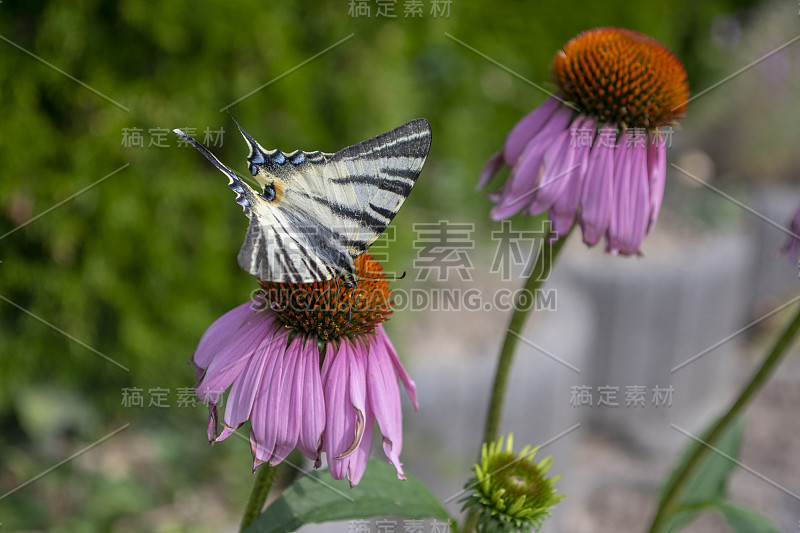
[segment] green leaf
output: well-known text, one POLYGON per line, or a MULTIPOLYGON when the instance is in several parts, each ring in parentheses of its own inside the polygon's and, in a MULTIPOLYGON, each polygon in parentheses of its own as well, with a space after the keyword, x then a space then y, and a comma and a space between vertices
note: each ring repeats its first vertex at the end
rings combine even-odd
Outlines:
MULTIPOLYGON (((725 499, 727 481, 736 467, 735 463, 713 450, 708 450, 704 460, 691 479, 686 485, 683 493, 678 501, 678 505, 666 531, 677 531, 687 524, 710 502, 721 501, 725 499)), ((720 439, 714 447, 721 452, 733 458, 737 458, 740 452, 743 429, 743 422, 739 419, 720 439)), ((678 463, 661 491, 661 499, 670 486, 674 483, 678 473, 698 447, 704 445, 697 441, 692 439, 685 448, 678 463)), ((705 430, 699 437, 703 442, 709 430, 705 430)))
POLYGON ((264 511, 260 517, 247 529, 247 533, 289 533, 308 523, 317 523, 376 517, 398 516, 415 519, 432 518, 450 520, 449 515, 434 496, 421 482, 410 476, 406 481, 398 480, 394 468, 389 464, 375 460, 370 460, 363 478, 357 486, 351 488, 346 480, 334 481, 327 470, 316 471, 298 480, 264 511))
POLYGON ((667 521, 665 531, 674 532, 678 531, 706 511, 717 511, 722 515, 733 533, 780 533, 780 529, 768 518, 751 509, 738 506, 726 501, 716 500, 684 506, 667 521))
POLYGON ((776 526, 770 519, 751 509, 741 507, 725 502, 720 502, 714 506, 724 517, 733 532, 738 533, 780 533, 781 529, 776 526))

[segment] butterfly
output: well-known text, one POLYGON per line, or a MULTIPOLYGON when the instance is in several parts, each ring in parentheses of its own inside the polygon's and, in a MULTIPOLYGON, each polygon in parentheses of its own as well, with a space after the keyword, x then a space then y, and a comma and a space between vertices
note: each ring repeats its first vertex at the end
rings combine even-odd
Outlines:
POLYGON ((415 184, 430 149, 431 129, 427 120, 420 117, 390 131, 333 153, 294 151, 266 150, 236 123, 249 148, 248 169, 260 186, 260 191, 254 190, 200 143, 179 129, 172 130, 191 144, 228 177, 229 185, 250 222, 238 257, 238 263, 246 271, 264 281, 299 283, 309 283, 338 279, 349 289, 357 285, 354 261, 377 240, 395 216, 415 184))

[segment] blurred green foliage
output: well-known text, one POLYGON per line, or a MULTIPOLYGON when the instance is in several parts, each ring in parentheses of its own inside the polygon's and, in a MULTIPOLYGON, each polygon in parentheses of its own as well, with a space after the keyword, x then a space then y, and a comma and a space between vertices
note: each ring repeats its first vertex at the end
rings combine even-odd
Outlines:
POLYGON ((168 2, 77 0, 0 3, 0 142, 0 366, 0 494, 126 422, 133 425, 114 439, 123 453, 130 442, 159 447, 153 457, 162 466, 156 482, 134 468, 134 480, 105 479, 95 471, 70 466, 0 502, 0 520, 19 528, 94 531, 109 530, 119 517, 161 504, 199 481, 222 475, 232 463, 240 470, 218 484, 248 490, 246 446, 228 445, 226 453, 204 447, 204 409, 131 409, 121 405, 123 387, 171 389, 193 385, 194 377, 186 363, 205 328, 219 315, 245 300, 256 285, 235 263, 247 223, 221 175, 191 148, 180 147, 170 132, 158 148, 152 129, 194 128, 201 141, 205 129, 224 129, 224 145, 213 151, 242 174, 246 150, 228 116, 219 110, 262 86, 229 111, 265 147, 334 151, 420 116, 430 119, 434 134, 432 151, 417 187, 395 222, 398 237, 390 259, 401 271, 413 256, 411 224, 442 219, 476 222, 478 230, 489 228, 487 200, 472 191, 482 164, 499 147, 513 123, 544 100, 544 94, 446 37, 448 32, 530 80, 548 87, 548 65, 559 46, 581 31, 603 25, 624 26, 652 35, 673 49, 687 65, 693 90, 716 82, 718 54, 708 45, 710 22, 721 13, 745 17, 749 3, 730 0, 654 2, 451 2, 448 18, 430 15, 431 0, 423 1, 423 17, 406 18, 399 0, 394 18, 365 17, 350 17, 347 2, 168 2), (45 391, 62 391, 92 416, 53 419, 71 444, 56 452, 43 448, 27 402, 45 391), (124 129, 141 128, 143 147, 123 147, 124 129), (352 38, 295 70, 291 69, 352 33, 352 38), (47 496, 64 489, 72 502, 59 507, 47 496), (90 495, 101 493, 104 509, 92 511, 90 495), (138 437, 148 425, 158 429, 147 441, 138 437), (60 202, 64 205, 26 224, 60 202), (37 60, 5 39, 42 58, 37 60), (94 89, 72 81, 57 68, 94 89), (196 465, 201 461, 213 461, 208 469, 196 465))

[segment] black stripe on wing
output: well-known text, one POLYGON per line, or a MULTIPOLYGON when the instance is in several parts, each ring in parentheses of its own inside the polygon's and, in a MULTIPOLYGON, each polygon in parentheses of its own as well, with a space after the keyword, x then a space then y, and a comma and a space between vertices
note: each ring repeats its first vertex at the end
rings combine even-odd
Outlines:
POLYGON ((429 153, 431 142, 431 132, 430 125, 426 119, 419 118, 402 125, 390 131, 341 150, 332 155, 330 160, 337 161, 351 159, 377 159, 395 156, 425 159, 429 153))
POLYGON ((365 251, 380 235, 391 222, 402 204, 411 192, 429 152, 431 143, 431 131, 429 122, 424 119, 416 119, 391 131, 338 152, 334 156, 344 159, 360 157, 367 160, 360 168, 368 168, 371 163, 377 169, 377 176, 363 175, 334 177, 334 182, 343 183, 360 184, 364 187, 373 187, 363 212, 359 231, 354 235, 348 235, 349 249, 352 256, 356 257, 365 251), (370 222, 380 218, 380 225, 370 222))
POLYGON ((391 219, 386 217, 380 218, 370 213, 366 210, 362 211, 360 209, 334 202, 326 198, 306 193, 303 191, 295 191, 293 192, 328 209, 335 217, 348 219, 358 223, 360 227, 365 227, 378 235, 385 229, 391 219))
POLYGON ((331 182, 338 184, 366 185, 376 187, 380 190, 384 190, 405 197, 409 195, 412 188, 419 173, 409 170, 401 175, 400 171, 385 169, 379 169, 379 176, 365 175, 357 175, 332 178, 331 182), (392 179, 396 177, 400 179, 392 179))

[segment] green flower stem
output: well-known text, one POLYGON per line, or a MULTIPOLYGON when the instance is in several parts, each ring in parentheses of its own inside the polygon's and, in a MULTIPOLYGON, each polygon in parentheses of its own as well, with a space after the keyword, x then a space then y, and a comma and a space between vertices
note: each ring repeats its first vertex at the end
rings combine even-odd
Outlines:
POLYGON ((475 527, 477 523, 478 517, 478 513, 475 508, 470 508, 465 521, 462 533, 471 533, 475 531, 475 527))
POLYGON ((278 468, 271 466, 266 462, 258 467, 255 482, 241 523, 240 532, 244 533, 260 515, 267 497, 275 479, 278 468))
MULTIPOLYGON (((514 311, 511 317, 499 357, 489 405, 482 444, 492 442, 497 439, 503 408, 509 373, 518 339, 532 305, 525 309, 520 302, 521 294, 518 295, 514 303, 514 311)), ((536 261, 529 276, 525 282, 524 288, 535 297, 536 291, 549 276, 556 259, 572 231, 571 229, 565 236, 552 243, 545 237, 537 255, 536 261)), ((477 513, 473 508, 468 512, 463 529, 463 533, 470 533, 474 530, 478 517, 477 513)))
MULTIPOLYGON (((500 422, 502 415, 508 378, 516 346, 527 317, 532 307, 522 308, 520 300, 524 291, 517 295, 514 305, 514 311, 511 317, 499 357, 492 390, 482 443, 490 443, 497 439, 500 422)), ((552 244, 547 238, 544 239, 531 273, 525 282, 524 289, 535 296, 537 290, 549 276, 553 265, 559 253, 569 236, 569 233, 552 244)))
POLYGON ((680 495, 709 452, 709 446, 714 446, 719 439, 737 419, 750 401, 761 389, 790 347, 800 328, 800 307, 794 317, 781 335, 761 365, 744 388, 739 396, 726 413, 703 433, 707 436, 704 441, 708 446, 701 445, 697 447, 683 468, 668 487, 654 518, 650 529, 650 533, 657 533, 671 515, 675 512, 680 495))

